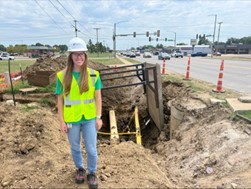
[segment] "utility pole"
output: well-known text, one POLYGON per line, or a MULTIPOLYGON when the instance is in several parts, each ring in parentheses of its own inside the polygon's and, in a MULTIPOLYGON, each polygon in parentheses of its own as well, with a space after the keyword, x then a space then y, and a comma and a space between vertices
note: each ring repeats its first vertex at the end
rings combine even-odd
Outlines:
POLYGON ((117 37, 116 32, 116 25, 120 23, 126 22, 128 21, 120 21, 116 23, 114 23, 113 41, 113 55, 115 59, 116 57, 116 35, 117 37))
POLYGON ((218 52, 218 48, 219 40, 220 32, 221 24, 224 22, 218 22, 219 26, 218 31, 218 36, 217 41, 216 52, 218 52))
POLYGON ((77 20, 74 20, 75 24, 74 29, 75 27, 75 35, 77 38, 77 33, 79 30, 77 28, 77 22, 76 24, 77 20))
POLYGON ((211 50, 211 57, 213 57, 213 49, 215 38, 216 22, 217 22, 217 14, 213 15, 209 15, 211 16, 214 16, 215 17, 214 28, 213 41, 212 47, 211 50))
POLYGON ((97 44, 98 42, 98 30, 102 28, 92 28, 96 30, 97 40, 97 44))
POLYGON ((113 41, 113 50, 114 58, 116 58, 116 23, 114 23, 114 28, 113 41))
POLYGON ((96 45, 97 49, 97 54, 99 57, 98 46, 98 30, 102 28, 92 28, 96 30, 97 41, 96 45))

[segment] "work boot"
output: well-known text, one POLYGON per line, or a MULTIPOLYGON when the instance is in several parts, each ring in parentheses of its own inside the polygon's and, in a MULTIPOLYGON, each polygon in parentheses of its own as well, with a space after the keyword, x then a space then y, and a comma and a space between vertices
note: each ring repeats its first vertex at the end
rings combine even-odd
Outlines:
POLYGON ((89 189, 97 189, 98 187, 98 180, 95 174, 93 173, 90 174, 89 175, 88 173, 87 178, 89 189))
POLYGON ((78 184, 84 183, 85 170, 83 168, 79 168, 78 170, 77 168, 77 174, 76 175, 75 182, 78 184))

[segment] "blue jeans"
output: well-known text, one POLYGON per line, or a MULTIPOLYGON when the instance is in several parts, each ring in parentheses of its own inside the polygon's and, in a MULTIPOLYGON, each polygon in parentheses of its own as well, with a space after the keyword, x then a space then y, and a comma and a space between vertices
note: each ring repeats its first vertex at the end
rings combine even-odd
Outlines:
POLYGON ((83 121, 79 124, 72 124, 72 128, 68 128, 68 134, 67 132, 69 143, 70 143, 71 153, 74 162, 76 167, 79 168, 84 167, 83 165, 83 161, 81 147, 81 129, 82 131, 82 136, 84 140, 87 157, 87 168, 89 173, 95 173, 97 168, 97 157, 98 159, 97 150, 97 138, 96 123, 96 119, 88 121, 83 121))

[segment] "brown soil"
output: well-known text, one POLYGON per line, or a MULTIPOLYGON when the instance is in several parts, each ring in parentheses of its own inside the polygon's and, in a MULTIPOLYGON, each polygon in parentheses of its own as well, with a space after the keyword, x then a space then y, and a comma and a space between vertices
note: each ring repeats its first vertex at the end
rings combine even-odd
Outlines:
MULTIPOLYGON (((105 117, 103 131, 108 131, 108 110, 115 110, 120 132, 131 130, 127 126, 135 105, 139 107, 143 146, 135 144, 135 138, 131 137, 121 138, 121 143, 116 145, 110 145, 109 139, 99 134, 98 149, 99 154, 98 169, 99 184, 100 188, 198 188, 251 188, 251 126, 243 121, 231 119, 231 113, 228 108, 220 104, 213 105, 209 102, 207 94, 199 93, 192 93, 191 89, 180 83, 165 81, 163 85, 163 97, 165 120, 165 129, 160 132, 151 121, 145 126, 145 122, 149 119, 146 109, 146 102, 141 86, 108 90, 103 90, 104 113, 105 117), (169 134, 170 120, 170 108, 167 104, 175 106, 184 112, 184 118, 174 134, 174 138, 170 140, 169 134)), ((60 132, 55 106, 45 107, 38 103, 27 104, 22 102, 15 107, 5 101, 0 103, 0 187, 7 188, 87 188, 86 184, 78 185, 74 183, 75 169, 71 157, 67 137, 60 132)), ((97 69, 102 67, 94 63, 89 63, 92 67, 97 69)), ((111 83, 120 83, 126 81, 122 79, 111 83)), ((27 98, 37 98, 36 94, 31 97, 28 93, 27 98)))

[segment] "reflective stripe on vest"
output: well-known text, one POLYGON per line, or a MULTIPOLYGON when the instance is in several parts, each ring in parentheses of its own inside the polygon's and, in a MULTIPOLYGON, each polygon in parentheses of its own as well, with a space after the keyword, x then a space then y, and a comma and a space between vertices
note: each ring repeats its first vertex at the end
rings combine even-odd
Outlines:
MULTIPOLYGON (((69 96, 70 95, 66 96, 65 101, 64 105, 65 103, 65 107, 66 106, 74 105, 81 104, 81 100, 70 100, 69 96)), ((83 101, 84 105, 85 104, 93 103, 95 99, 93 97, 92 99, 84 100, 83 101)))

